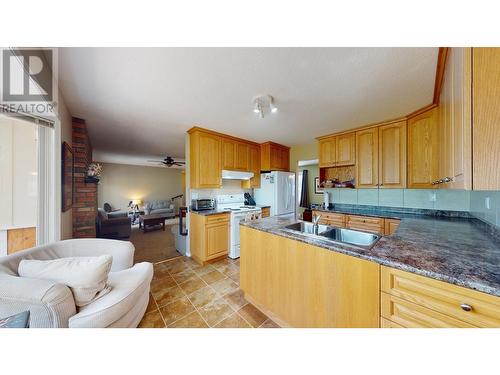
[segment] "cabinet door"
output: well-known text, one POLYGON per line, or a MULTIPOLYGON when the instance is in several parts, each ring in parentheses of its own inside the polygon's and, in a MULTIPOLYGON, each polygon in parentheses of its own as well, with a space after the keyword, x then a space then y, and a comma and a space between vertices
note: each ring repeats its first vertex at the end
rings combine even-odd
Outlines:
POLYGON ((340 135, 336 137, 336 166, 355 165, 355 133, 351 133, 340 135))
POLYGON ((254 177, 247 181, 242 181, 241 185, 243 189, 244 188, 260 188, 260 169, 261 165, 260 156, 260 146, 249 145, 248 149, 249 167, 250 171, 254 173, 254 177))
POLYGON ((438 185, 439 188, 450 189, 471 189, 472 182, 471 175, 472 162, 471 129, 471 48, 450 48, 448 54, 438 110, 440 147, 439 178, 450 177, 452 181, 438 185))
POLYGON ((500 91, 500 48, 473 48, 473 138, 473 190, 500 190, 500 170, 499 166, 500 160, 500 107, 499 103, 500 91))
POLYGON ((378 128, 370 128, 372 129, 363 130, 356 133, 356 188, 374 188, 378 186, 378 128))
POLYGON ((329 167, 334 165, 336 160, 336 140, 335 136, 330 138, 319 140, 319 167, 329 167))
POLYGON ((236 156, 235 143, 233 140, 227 139, 223 139, 222 142, 222 169, 229 170, 234 170, 236 165, 236 156))
POLYGON ((199 142, 198 155, 194 156, 198 159, 199 166, 198 175, 198 187, 203 188, 217 188, 221 186, 221 142, 220 138, 214 135, 205 133, 199 133, 199 142))
POLYGON ((245 172, 250 170, 249 165, 249 148, 248 144, 247 144, 240 142, 236 143, 236 169, 241 171, 245 171, 245 172))
POLYGON ((282 148, 281 149, 281 170, 284 171, 289 171, 289 149, 284 147, 282 148))
POLYGON ((434 108, 407 120, 408 122, 408 188, 432 188, 437 187, 431 183, 439 178, 438 170, 439 166, 438 135, 438 125, 436 108, 434 108))
POLYGON ((214 258, 228 253, 229 247, 229 223, 226 221, 222 223, 212 224, 206 225, 206 259, 214 258))
POLYGON ((407 141, 406 132, 406 121, 403 121, 379 127, 379 186, 382 188, 406 188, 406 145, 407 141))

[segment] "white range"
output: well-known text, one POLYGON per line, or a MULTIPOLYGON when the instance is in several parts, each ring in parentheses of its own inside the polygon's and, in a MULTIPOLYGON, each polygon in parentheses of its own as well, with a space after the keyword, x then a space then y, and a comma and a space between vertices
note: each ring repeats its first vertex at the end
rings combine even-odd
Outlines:
POLYGON ((220 195, 216 197, 217 209, 222 210, 226 210, 230 212, 230 245, 229 258, 236 259, 240 257, 240 227, 239 223, 242 221, 256 220, 261 218, 261 208, 254 206, 245 205, 245 201, 244 194, 235 194, 231 195, 220 195))

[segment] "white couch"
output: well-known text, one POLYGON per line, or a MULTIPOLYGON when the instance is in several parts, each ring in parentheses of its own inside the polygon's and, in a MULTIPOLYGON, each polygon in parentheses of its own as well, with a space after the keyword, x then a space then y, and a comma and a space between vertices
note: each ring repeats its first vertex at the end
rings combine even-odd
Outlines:
POLYGON ((149 301, 150 284, 153 276, 153 265, 145 262, 133 265, 134 247, 132 243, 125 241, 102 239, 74 239, 54 243, 25 250, 0 258, 0 319, 26 310, 30 310, 30 327, 70 327, 93 328, 116 327, 137 327, 145 312, 149 301), (72 293, 66 285, 44 280, 19 277, 17 272, 20 259, 31 259, 46 260, 66 257, 89 256, 96 256, 104 254, 112 254, 113 260, 108 282, 112 289, 109 293, 77 311, 72 293))

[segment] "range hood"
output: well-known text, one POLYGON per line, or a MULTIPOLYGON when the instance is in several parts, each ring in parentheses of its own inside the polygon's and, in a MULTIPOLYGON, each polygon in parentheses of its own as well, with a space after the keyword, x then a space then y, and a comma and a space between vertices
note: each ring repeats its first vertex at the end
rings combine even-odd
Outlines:
POLYGON ((222 170, 222 179, 231 180, 248 180, 254 177, 254 173, 252 172, 231 171, 229 170, 222 170))

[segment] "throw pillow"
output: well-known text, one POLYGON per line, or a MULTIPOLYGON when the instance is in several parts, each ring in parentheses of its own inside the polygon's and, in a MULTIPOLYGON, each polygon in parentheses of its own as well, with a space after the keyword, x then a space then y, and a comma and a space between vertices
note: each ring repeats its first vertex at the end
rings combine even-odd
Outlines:
POLYGON ((35 260, 27 259, 21 260, 18 270, 19 276, 24 277, 49 280, 62 283, 68 286, 72 291, 75 301, 76 306, 81 307, 86 305, 108 293, 111 289, 106 285, 112 262, 112 255, 103 255, 96 257, 83 257, 63 258, 52 260, 35 260))

